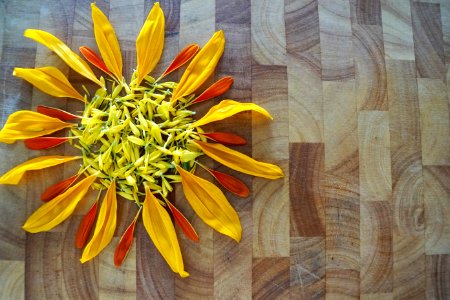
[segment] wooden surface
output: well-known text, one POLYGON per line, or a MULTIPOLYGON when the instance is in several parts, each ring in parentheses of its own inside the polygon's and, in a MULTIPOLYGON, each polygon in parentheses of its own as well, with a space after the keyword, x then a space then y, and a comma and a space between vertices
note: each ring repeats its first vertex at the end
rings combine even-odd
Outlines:
MULTIPOLYGON (((80 251, 74 248, 74 232, 87 208, 82 204, 70 220, 48 233, 27 234, 20 228, 27 216, 40 205, 39 195, 46 186, 71 175, 72 165, 27 174, 20 186, 0 186, 0 299, 7 299, 303 299, 450 299, 450 138, 449 115, 450 70, 450 0, 182 0, 161 0, 166 15, 166 44, 164 56, 157 69, 161 71, 185 44, 196 42, 204 44, 215 30, 224 29, 227 40, 225 53, 215 74, 216 78, 231 74, 235 80, 234 88, 225 96, 240 101, 252 101, 265 107, 274 117, 274 122, 263 122, 255 116, 244 114, 214 125, 245 136, 251 143, 242 150, 258 159, 279 164, 287 174, 283 180, 270 181, 237 175, 252 187, 252 196, 244 200, 227 195, 239 213, 243 227, 243 238, 240 245, 211 230, 196 217, 185 202, 180 189, 176 193, 177 202, 200 233, 201 243, 195 244, 182 237, 180 241, 189 278, 182 279, 171 273, 139 223, 134 245, 124 266, 116 270, 112 262, 113 244, 96 259, 84 265, 79 264, 80 251)), ((50 31, 76 50, 81 44, 94 47, 89 0, 2 1, 0 5, 0 124, 13 112, 45 104, 74 111, 80 107, 75 102, 51 98, 11 75, 14 66, 29 67, 51 65, 61 68, 77 86, 85 82, 45 48, 21 36, 25 28, 38 28, 50 31)), ((97 2, 115 26, 124 55, 125 69, 129 75, 136 63, 134 41, 153 1, 133 0, 103 0, 97 2)), ((72 153, 68 146, 38 153, 26 150, 21 142, 13 145, 0 144, 2 173, 26 159, 43 154, 72 153)), ((121 203, 117 239, 134 215, 135 207, 121 203)))

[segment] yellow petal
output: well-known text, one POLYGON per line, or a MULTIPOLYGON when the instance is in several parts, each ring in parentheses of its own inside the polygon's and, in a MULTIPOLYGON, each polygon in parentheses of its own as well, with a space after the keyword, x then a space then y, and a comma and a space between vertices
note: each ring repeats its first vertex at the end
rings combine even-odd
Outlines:
POLYGON ((237 151, 231 149, 221 144, 207 143, 199 141, 193 142, 207 155, 218 162, 232 169, 251 175, 271 179, 276 179, 284 176, 283 171, 278 166, 271 164, 257 161, 252 158, 237 151))
POLYGON ((0 131, 0 142, 9 143, 13 143, 17 140, 37 137, 49 134, 64 128, 73 126, 73 124, 67 123, 55 118, 47 116, 43 114, 31 111, 24 110, 15 112, 9 116, 4 126, 0 131))
POLYGON ((146 196, 143 206, 142 215, 144 226, 155 246, 169 265, 173 272, 177 273, 182 277, 186 277, 190 275, 185 271, 181 252, 175 230, 171 219, 167 211, 161 205, 155 196, 151 192, 148 186, 145 186, 146 196))
POLYGON ((19 68, 15 68, 13 74, 15 76, 23 79, 27 81, 42 91, 50 95, 57 97, 67 97, 74 98, 80 100, 84 102, 85 101, 82 95, 81 96, 70 83, 63 73, 55 67, 44 67, 42 68, 31 69, 19 68))
POLYGON ((181 176, 182 180, 183 191, 189 203, 198 216, 208 225, 217 231, 232 238, 238 242, 241 240, 242 230, 239 218, 236 212, 230 204, 220 189, 212 183, 193 174, 177 166, 177 169, 181 176))
POLYGON ((80 260, 83 264, 96 256, 109 244, 113 237, 116 228, 117 210, 116 187, 115 181, 113 181, 109 187, 101 206, 95 228, 94 233, 90 241, 86 246, 80 260))
POLYGON ((18 184, 26 171, 33 170, 38 170, 54 166, 70 161, 82 158, 78 156, 42 156, 27 161, 17 166, 6 173, 0 177, 0 184, 10 184, 14 185, 18 184))
POLYGON ((216 32, 206 44, 193 59, 185 71, 178 85, 174 91, 171 102, 173 103, 180 98, 186 95, 192 94, 194 92, 200 87, 213 72, 224 50, 225 42, 224 32, 221 30, 216 32))
POLYGON ((138 66, 137 70, 138 74, 137 79, 138 77, 137 83, 140 84, 143 78, 153 70, 160 58, 162 53, 164 42, 164 27, 165 21, 163 12, 158 2, 156 2, 150 12, 136 40, 137 62, 138 66))
POLYGON ((24 36, 30 38, 43 45, 47 47, 54 52, 70 67, 75 71, 85 77, 103 87, 103 85, 97 78, 87 63, 83 60, 75 53, 65 44, 60 40, 51 34, 47 32, 41 30, 33 29, 28 29, 24 32, 24 36))
POLYGON ((118 41, 114 30, 107 18, 99 8, 93 3, 91 4, 92 14, 92 18, 94 26, 94 31, 96 42, 104 62, 108 69, 115 75, 118 80, 122 80, 122 58, 118 41))
POLYGON ((190 127, 196 127, 201 126, 207 124, 211 122, 222 120, 231 116, 238 113, 245 111, 254 111, 260 113, 269 118, 272 119, 271 115, 267 111, 261 107, 253 103, 242 103, 231 100, 223 100, 218 104, 212 107, 205 116, 193 123, 190 127))
POLYGON ((78 203, 81 201, 91 185, 96 179, 96 175, 92 175, 87 177, 50 201, 44 204, 31 215, 23 226, 23 229, 29 232, 34 233, 50 230, 68 218, 73 212, 78 203))

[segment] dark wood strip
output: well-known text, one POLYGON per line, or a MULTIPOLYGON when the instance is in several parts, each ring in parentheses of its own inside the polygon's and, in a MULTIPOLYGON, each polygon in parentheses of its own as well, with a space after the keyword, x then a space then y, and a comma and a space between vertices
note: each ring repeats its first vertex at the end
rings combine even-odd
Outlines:
POLYGON ((359 271, 351 269, 332 268, 328 268, 328 264, 327 262, 326 279, 326 298, 335 299, 359 299, 360 295, 360 291, 359 287, 360 281, 360 275, 359 271))
POLYGON ((290 276, 290 263, 289 258, 253 258, 252 279, 252 299, 285 299, 289 296, 290 276))
POLYGON ((387 110, 388 106, 385 63, 384 53, 383 34, 382 27, 378 25, 368 25, 352 24, 353 42, 353 53, 355 62, 356 96, 358 100, 358 110, 387 110))
POLYGON ((441 17, 439 4, 435 3, 424 3, 414 2, 411 7, 414 38, 414 45, 416 65, 418 77, 425 78, 437 78, 443 80, 445 79, 446 70, 445 66, 444 49, 442 30, 441 17))
POLYGON ((380 0, 351 0, 352 10, 352 23, 356 23, 362 25, 381 25, 381 7, 380 0))
POLYGON ((427 294, 426 292, 427 299, 448 299, 450 292, 450 256, 447 254, 443 255, 431 255, 426 257, 427 279, 426 278, 427 290, 427 294))
POLYGON ((290 247, 291 251, 290 258, 290 299, 325 299, 325 286, 326 282, 325 277, 325 239, 322 237, 298 237, 290 239, 290 247))
POLYGON ((24 279, 25 277, 25 261, 8 261, 0 260, 0 289, 2 292, 2 296, 7 297, 10 299, 24 299, 25 291, 24 279))
POLYGON ((361 283, 361 294, 382 293, 392 292, 393 288, 392 280, 393 272, 392 226, 392 211, 390 201, 372 201, 370 202, 361 202, 361 208, 360 212, 361 218, 365 222, 361 222, 360 232, 361 248, 361 273, 360 277, 361 283))
POLYGON ((324 144, 295 143, 290 145, 290 155, 289 159, 290 163, 289 173, 290 207, 290 237, 302 237, 325 236, 325 201, 320 188, 321 177, 324 171, 324 144))

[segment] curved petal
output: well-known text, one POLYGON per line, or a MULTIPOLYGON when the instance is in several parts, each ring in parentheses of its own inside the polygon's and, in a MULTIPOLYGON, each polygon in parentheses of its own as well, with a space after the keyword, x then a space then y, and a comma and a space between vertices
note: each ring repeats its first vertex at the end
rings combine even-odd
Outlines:
POLYGON ((240 197, 244 197, 242 198, 248 197, 249 193, 249 190, 247 186, 240 180, 228 174, 217 171, 216 170, 208 169, 208 170, 221 185, 229 191, 240 197))
POLYGON ((137 64, 137 84, 140 84, 143 78, 152 71, 160 59, 164 44, 164 31, 165 21, 164 14, 157 1, 153 6, 136 40, 137 64))
POLYGON ((213 72, 219 60, 223 53, 225 45, 225 39, 223 31, 221 30, 215 33, 207 43, 193 59, 185 71, 178 85, 173 93, 171 102, 174 103, 183 96, 191 94, 200 87, 213 72))
POLYGON ((82 158, 79 156, 42 156, 27 161, 15 167, 0 177, 0 184, 9 184, 14 185, 18 184, 26 171, 34 170, 38 170, 54 166, 74 160, 82 158))
POLYGON ((24 144, 25 144, 27 148, 34 150, 40 150, 52 148, 60 145, 64 143, 70 139, 67 137, 34 137, 36 138, 26 139, 24 140, 24 144))
POLYGON ((88 61, 95 66, 109 75, 112 76, 111 72, 109 70, 106 66, 102 59, 98 55, 95 51, 90 48, 86 46, 80 46, 79 49, 81 53, 87 61, 88 61))
POLYGON ((68 188, 76 181, 80 174, 76 174, 53 185, 47 188, 41 195, 41 200, 45 202, 47 202, 53 199, 57 196, 64 192, 68 188))
POLYGON ((83 264, 96 256, 109 244, 113 237, 116 228, 117 210, 116 187, 115 181, 113 181, 109 187, 101 206, 94 233, 91 239, 84 249, 82 256, 80 260, 83 264))
POLYGON ((98 202, 98 198, 93 205, 91 207, 88 212, 82 220, 78 228, 76 235, 75 244, 76 248, 81 249, 85 246, 93 227, 97 214, 98 202))
POLYGON ((218 104, 212 107, 205 116, 193 123, 190 127, 196 127, 204 125, 213 122, 225 119, 238 113, 246 111, 254 111, 260 113, 269 118, 272 119, 270 115, 266 110, 259 106, 253 103, 242 103, 231 100, 223 100, 218 104))
POLYGON ((23 226, 23 229, 29 232, 34 233, 50 230, 62 222, 70 216, 81 199, 82 199, 96 179, 96 175, 92 175, 87 177, 52 200, 44 204, 31 215, 23 226))
POLYGON ((37 112, 48 116, 51 117, 59 119, 63 121, 70 121, 75 120, 81 118, 81 117, 70 113, 60 109, 47 106, 39 105, 36 108, 37 112))
POLYGON ((192 102, 193 104, 205 101, 219 96, 223 94, 229 90, 234 81, 233 77, 227 76, 217 81, 209 87, 192 102))
POLYGON ((179 53, 174 59, 161 76, 160 78, 162 78, 167 75, 171 73, 179 68, 189 61, 198 51, 200 47, 196 44, 191 44, 182 49, 179 53))
POLYGON ((237 171, 251 175, 271 179, 276 179, 284 176, 283 171, 276 165, 258 161, 246 155, 220 144, 215 144, 198 141, 193 142, 208 156, 226 166, 237 171))
POLYGON ((217 231, 232 238, 237 242, 241 241, 242 229, 239 218, 236 212, 230 204, 220 189, 212 183, 193 174, 177 166, 177 169, 181 176, 182 180, 183 191, 186 198, 197 215, 208 225, 217 231))
POLYGON ((206 137, 216 142, 221 143, 227 145, 244 145, 246 144, 246 140, 240 136, 231 133, 223 132, 211 132, 209 133, 201 133, 201 135, 206 137))
POLYGON ((165 200, 165 201, 169 208, 175 221, 180 227, 185 235, 190 239, 195 242, 199 242, 199 237, 197 233, 194 228, 184 215, 171 203, 167 200, 165 200))
POLYGON ((114 255, 114 262, 115 266, 120 266, 123 262, 127 255, 132 245, 134 238, 134 231, 136 223, 140 213, 140 210, 139 210, 132 222, 125 231, 120 240, 116 248, 114 255))
POLYGON ((107 18, 99 8, 93 3, 91 4, 92 14, 92 18, 94 26, 94 32, 97 45, 106 66, 115 76, 118 80, 122 80, 122 57, 119 44, 114 30, 107 18))
POLYGON ((24 36, 30 38, 43 45, 47 47, 54 52, 71 68, 78 73, 101 86, 104 86, 97 78, 87 63, 84 61, 75 53, 64 43, 60 40, 51 34, 47 32, 41 30, 33 29, 28 29, 24 31, 24 36))
POLYGON ((148 186, 145 186, 146 196, 143 206, 142 214, 144 226, 155 246, 169 265, 173 272, 177 273, 182 277, 186 277, 190 275, 185 271, 181 252, 175 230, 171 219, 168 213, 161 205, 156 197, 151 192, 148 186))
POLYGON ((50 117, 36 112, 23 110, 15 112, 9 116, 4 126, 0 131, 0 142, 8 143, 9 144, 21 139, 27 139, 41 136, 49 134, 65 128, 73 126, 73 124, 67 123, 55 118, 50 117))
POLYGON ((13 72, 14 76, 21 78, 27 81, 43 92, 56 97, 67 97, 76 99, 84 102, 85 100, 83 96, 73 87, 65 76, 61 71, 54 67, 43 67, 41 68, 30 69, 20 68, 15 68, 13 72))

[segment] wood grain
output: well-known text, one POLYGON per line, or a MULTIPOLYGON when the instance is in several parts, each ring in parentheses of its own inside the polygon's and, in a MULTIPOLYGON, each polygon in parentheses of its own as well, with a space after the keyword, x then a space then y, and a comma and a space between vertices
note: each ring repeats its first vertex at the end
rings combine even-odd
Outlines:
MULTIPOLYGON (((450 299, 450 189, 450 0, 160 0, 166 19, 164 52, 152 75, 158 76, 183 47, 192 43, 205 44, 216 30, 223 30, 226 37, 225 51, 214 73, 198 91, 225 76, 234 76, 233 88, 221 97, 195 106, 198 118, 222 99, 256 103, 266 108, 275 119, 271 122, 257 114, 242 113, 204 128, 240 134, 248 143, 236 149, 257 159, 280 165, 285 174, 284 178, 272 181, 245 175, 205 159, 205 164, 236 176, 249 186, 251 193, 245 200, 224 192, 239 215, 244 231, 239 244, 211 229, 195 215, 178 185, 171 198, 197 230, 201 242, 195 243, 186 238, 176 225, 186 270, 191 275, 184 280, 172 272, 153 244, 141 222, 136 225, 135 242, 122 268, 113 267, 113 254, 118 240, 137 212, 132 202, 119 200, 119 220, 113 241, 100 256, 84 264, 79 262, 82 251, 74 247, 75 234, 79 224, 97 195, 90 192, 76 209, 73 216, 49 232, 29 235, 20 228, 28 216, 43 203, 38 199, 45 187, 74 174, 80 163, 75 162, 43 171, 28 172, 18 186, 0 186, 0 299, 358 299, 450 299)), ((82 44, 98 50, 92 31, 90 0, 30 1, 0 1, 0 127, 14 111, 47 105, 78 112, 84 108, 81 102, 51 97, 12 75, 14 67, 54 66, 60 69, 80 92, 83 84, 91 91, 95 88, 48 49, 23 36, 26 27, 47 30, 68 44, 76 53, 82 44)), ((122 50, 125 76, 129 78, 136 66, 135 39, 155 0, 98 0, 97 4, 114 25, 122 50)), ((32 153, 19 142, 11 145, 1 144, 0 175, 28 158, 53 154, 77 155, 78 151, 69 145, 32 153)), ((182 75, 180 70, 167 78, 175 81, 182 75)))

